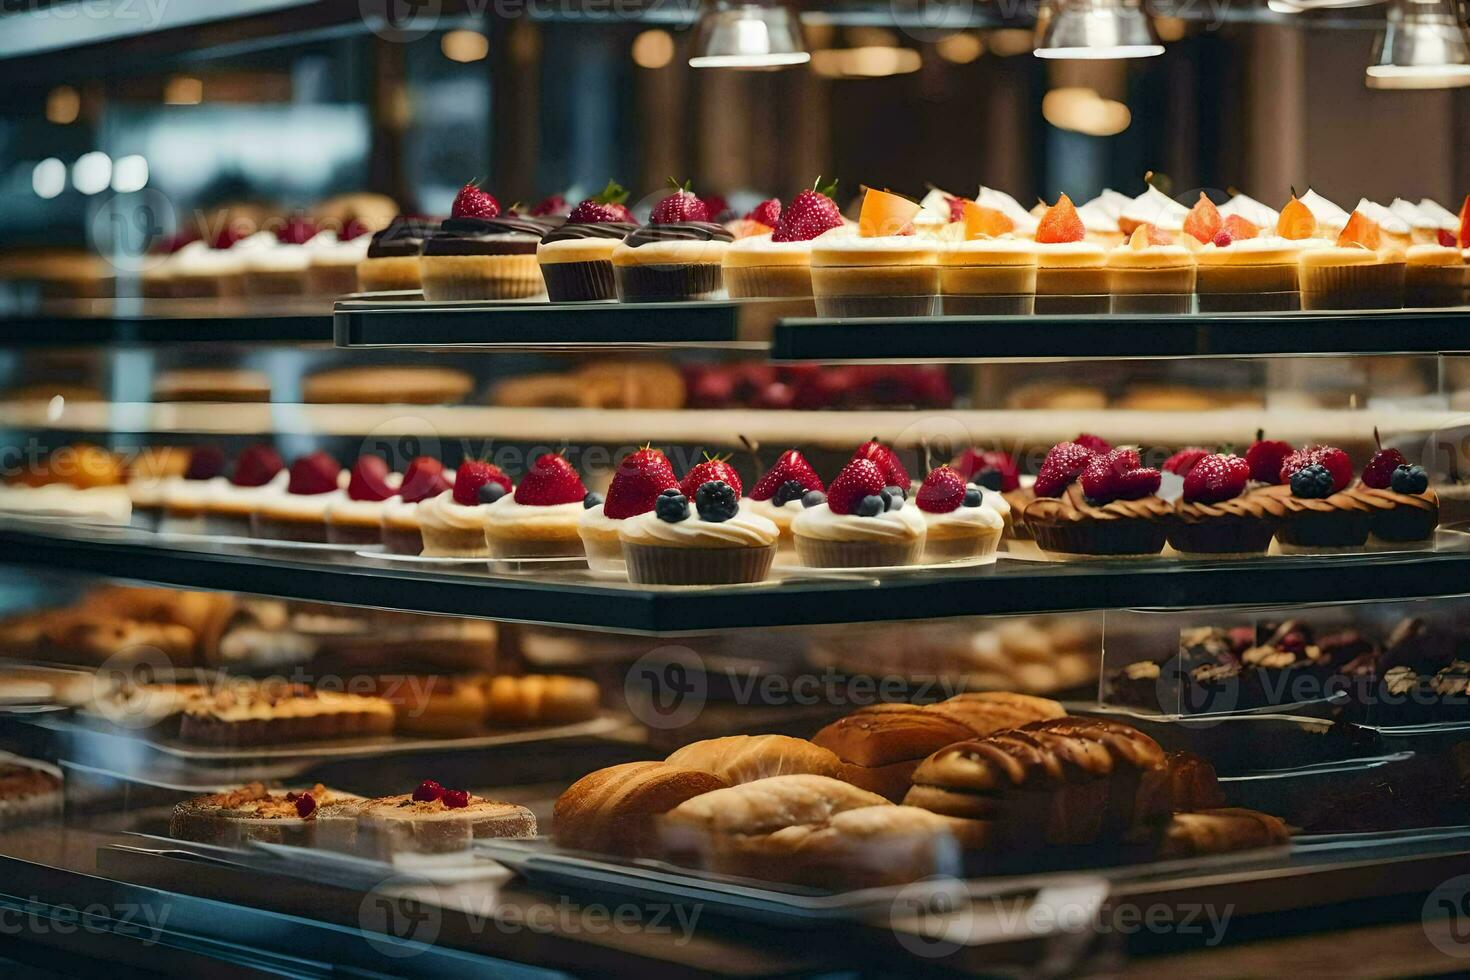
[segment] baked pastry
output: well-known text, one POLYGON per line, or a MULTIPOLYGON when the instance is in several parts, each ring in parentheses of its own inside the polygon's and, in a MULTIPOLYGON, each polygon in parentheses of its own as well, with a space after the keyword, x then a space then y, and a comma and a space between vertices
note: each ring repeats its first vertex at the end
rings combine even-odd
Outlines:
POLYGON ((302 399, 309 404, 400 404, 435 405, 460 403, 474 388, 473 376, 458 369, 421 366, 371 366, 333 369, 316 373, 304 379, 302 385, 302 399))
POLYGON ((226 458, 221 448, 215 445, 203 445, 191 449, 188 466, 180 477, 168 480, 162 485, 162 510, 157 529, 168 533, 201 534, 205 532, 208 503, 226 481, 223 475, 226 465, 226 458))
POLYGON ((1147 225, 1176 238, 1182 234, 1185 220, 1189 217, 1189 209, 1150 183, 1145 191, 1122 205, 1118 214, 1118 222, 1120 233, 1125 236, 1131 236, 1139 227, 1147 225))
POLYGON ((1406 307, 1437 307, 1461 305, 1464 300, 1467 277, 1467 262, 1460 249, 1442 244, 1412 244, 1405 253, 1405 295, 1404 302, 1406 307))
POLYGON ((811 315, 815 312, 811 271, 813 239, 844 224, 841 214, 831 195, 835 192, 835 184, 802 189, 784 210, 778 200, 763 202, 747 216, 735 241, 726 252, 723 265, 724 284, 733 298, 771 298, 788 300, 778 305, 785 315, 811 315), (753 233, 742 233, 746 227, 753 233))
POLYGON ((937 253, 942 312, 947 315, 1027 315, 1034 311, 1037 274, 1037 251, 1035 243, 1015 236, 1015 222, 1002 212, 971 201, 964 201, 962 213, 964 240, 945 243, 937 253))
POLYGON ((267 375, 260 371, 232 368, 189 368, 171 370, 158 374, 153 383, 153 400, 157 402, 230 402, 249 403, 270 402, 271 385, 267 375))
POLYGON ((375 678, 374 693, 392 706, 395 716, 395 729, 402 734, 442 738, 468 737, 484 732, 487 704, 483 679, 477 676, 431 675, 391 675, 375 678))
POLYGON ((457 468, 453 488, 419 504, 416 513, 423 544, 422 554, 427 557, 446 557, 453 558, 486 557, 490 555, 485 536, 486 521, 493 504, 508 497, 512 487, 510 477, 494 464, 477 460, 466 460, 457 468))
POLYGON ((463 789, 447 789, 434 780, 425 780, 411 793, 372 799, 347 800, 324 807, 318 819, 318 843, 324 847, 386 859, 398 854, 450 854, 469 850, 475 840, 534 837, 538 831, 535 816, 526 807, 476 796, 463 789))
POLYGON ((621 572, 625 569, 619 532, 626 520, 653 511, 658 496, 666 490, 678 488, 679 483, 666 456, 659 450, 647 446, 623 457, 618 463, 605 499, 596 494, 589 494, 583 499, 584 507, 578 519, 577 528, 589 565, 594 571, 621 572))
POLYGON ((813 296, 819 317, 927 316, 935 313, 940 289, 938 261, 939 241, 912 234, 912 221, 921 206, 898 195, 869 188, 865 193, 856 235, 843 228, 834 228, 812 241, 811 255, 813 296))
POLYGON ((1439 523, 1439 504, 1437 494, 1429 488, 1428 474, 1422 466, 1411 466, 1398 450, 1380 448, 1365 468, 1358 485, 1349 492, 1371 505, 1370 532, 1374 540, 1387 544, 1428 541, 1439 523))
POLYGON ((1196 262, 1190 251, 1176 241, 1174 236, 1151 225, 1134 229, 1128 241, 1108 251, 1105 265, 1113 313, 1191 313, 1196 280, 1196 262))
POLYGON ((233 537, 250 537, 252 532, 252 516, 267 499, 286 493, 290 476, 280 455, 269 445, 257 444, 246 448, 236 459, 232 473, 227 481, 217 481, 206 495, 204 501, 204 530, 206 534, 233 537))
POLYGON ((1158 857, 1165 859, 1204 856, 1287 844, 1291 834, 1285 823, 1277 817, 1245 808, 1223 807, 1193 812, 1175 814, 1164 827, 1158 845, 1158 857))
POLYGON ((1046 315, 1065 315, 1107 313, 1110 307, 1109 274, 1106 267, 1107 251, 1103 246, 1087 239, 1086 228, 1069 198, 1063 193, 1055 205, 1048 208, 1038 224, 1035 236, 1037 247, 1037 268, 1035 313, 1046 315))
POLYGON ((649 302, 717 299, 726 297, 721 269, 726 247, 734 239, 730 232, 714 222, 704 202, 686 188, 677 189, 654 206, 648 224, 635 230, 614 248, 611 258, 618 298, 626 302, 649 302))
POLYGON ((818 731, 812 738, 813 743, 834 753, 844 765, 838 778, 897 802, 907 792, 911 775, 921 760, 944 746, 972 738, 975 732, 970 723, 945 712, 902 703, 868 706, 841 718, 818 731))
POLYGON ((900 476, 886 471, 881 463, 859 455, 849 462, 830 485, 825 496, 810 493, 802 499, 803 509, 792 521, 792 532, 798 558, 804 565, 822 567, 862 567, 911 565, 919 561, 925 545, 926 523, 921 511, 905 502, 909 484, 906 471, 900 476))
POLYGON ((806 740, 782 735, 768 734, 764 735, 738 735, 709 739, 692 743, 677 750, 665 759, 668 764, 713 773, 732 786, 774 776, 796 774, 811 774, 841 779, 842 761, 831 751, 806 740))
POLYGON ((419 260, 419 272, 425 299, 433 301, 528 299, 545 295, 546 287, 537 260, 538 244, 551 227, 542 220, 503 214, 495 198, 472 183, 461 188, 451 207, 451 216, 424 240, 419 260))
POLYGON ((327 543, 325 515, 329 506, 344 496, 342 485, 346 476, 339 463, 325 452, 317 451, 297 458, 291 463, 285 493, 266 495, 260 498, 251 517, 252 536, 263 539, 320 543, 327 543))
POLYGON ((675 585, 737 584, 761 581, 767 577, 778 547, 779 530, 771 520, 740 509, 739 489, 718 478, 701 483, 690 498, 681 487, 664 490, 656 499, 653 511, 626 520, 618 533, 630 581, 640 584, 675 585))
POLYGON ((1352 480, 1353 468, 1345 452, 1335 447, 1313 446, 1290 454, 1283 462, 1281 473, 1287 485, 1262 488, 1256 496, 1275 520, 1277 541, 1282 551, 1287 553, 1318 552, 1359 549, 1365 544, 1371 529, 1372 506, 1360 496, 1346 491, 1352 480))
POLYGON ((41 820, 61 814, 63 806, 62 778, 59 771, 43 763, 35 762, 0 753, 0 827, 10 827, 41 820))
POLYGON ((1377 224, 1360 212, 1355 211, 1337 238, 1336 245, 1303 250, 1298 259, 1302 307, 1308 310, 1396 309, 1404 305, 1405 262, 1401 253, 1381 251, 1380 230, 1377 224))
POLYGON ((1063 554, 1095 556, 1153 555, 1162 551, 1172 507, 1156 495, 1162 481, 1159 471, 1142 467, 1137 450, 1117 448, 1097 455, 1076 443, 1062 443, 1051 450, 1034 487, 1038 497, 1023 511, 1026 526, 1042 550, 1063 554))
POLYGON ((185 741, 221 746, 249 746, 339 738, 357 738, 388 734, 396 724, 393 707, 382 698, 316 690, 305 685, 238 683, 213 692, 207 697, 192 700, 185 706, 178 735, 185 741))
POLYGON ((1168 524, 1168 542, 1177 552, 1187 556, 1227 557, 1264 554, 1269 547, 1275 530, 1274 522, 1259 496, 1249 490, 1250 467, 1244 458, 1223 454, 1211 454, 1198 459, 1184 477, 1182 496, 1175 503, 1168 524))
POLYGON ((349 481, 342 496, 336 497, 328 503, 324 515, 327 542, 332 544, 370 546, 382 544, 383 520, 387 502, 396 496, 396 487, 402 482, 399 476, 392 473, 386 461, 380 456, 368 454, 359 457, 351 469, 349 481))
POLYGON ((303 791, 272 790, 257 781, 234 790, 196 797, 176 804, 170 818, 169 833, 171 837, 220 846, 236 846, 252 840, 296 846, 310 846, 316 842, 317 819, 323 808, 360 798, 318 785, 303 791))
POLYGON ((697 796, 727 787, 726 782, 711 773, 673 766, 663 762, 633 762, 602 769, 581 778, 556 800, 553 812, 553 837, 560 847, 633 856, 655 856, 662 852, 654 819, 697 796))
POLYGON ((939 713, 962 723, 976 736, 984 736, 1010 728, 1016 728, 1032 722, 1063 717, 1066 711, 1061 704, 1051 699, 1023 694, 997 691, 963 693, 926 706, 925 710, 939 713))
POLYGON ((617 298, 611 256, 617 244, 636 228, 636 222, 624 205, 628 192, 610 180, 608 185, 600 194, 581 203, 570 212, 565 223, 547 233, 541 240, 536 253, 551 302, 611 300, 617 298))
POLYGON ((382 230, 373 234, 364 259, 357 265, 357 289, 362 292, 397 291, 417 291, 421 289, 418 260, 424 239, 433 228, 433 223, 424 219, 400 216, 395 218, 382 230))
POLYGON ((385 551, 392 554, 419 555, 423 549, 422 523, 419 511, 422 503, 452 489, 455 474, 445 469, 440 461, 431 457, 422 456, 412 459, 406 468, 396 496, 384 502, 381 513, 381 537, 385 551))
MULTIPOLYGON (((985 507, 986 492, 980 487, 968 484, 959 472, 947 466, 941 466, 929 472, 915 496, 915 505, 925 521, 924 560, 932 563, 990 557, 997 551, 1005 528, 1005 521, 998 507, 985 507)), ((994 500, 1004 503, 998 494, 991 494, 994 500)))
POLYGON ((500 494, 484 511, 480 544, 492 558, 556 557, 578 557, 584 554, 578 523, 588 504, 588 492, 576 471, 561 453, 546 453, 537 457, 512 493, 500 494))
POLYGON ((567 676, 534 674, 522 676, 497 675, 483 680, 482 685, 485 701, 485 720, 492 726, 564 725, 588 720, 597 716, 600 706, 600 692, 596 683, 588 679, 567 676))
POLYGON ((715 836, 768 834, 790 826, 822 824, 841 812, 864 807, 891 805, 881 797, 841 780, 814 774, 789 774, 770 777, 701 794, 671 808, 659 822, 663 841, 671 852, 686 852, 715 836))

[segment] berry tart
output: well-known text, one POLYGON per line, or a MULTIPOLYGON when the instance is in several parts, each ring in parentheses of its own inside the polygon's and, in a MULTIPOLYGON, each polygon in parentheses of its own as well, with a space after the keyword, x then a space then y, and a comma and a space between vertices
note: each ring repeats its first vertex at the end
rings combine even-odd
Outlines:
POLYGON ((487 557, 491 554, 486 542, 486 523, 491 505, 508 496, 512 489, 512 481, 499 467, 485 461, 465 460, 458 468, 452 488, 422 502, 417 511, 423 543, 422 556, 442 558, 466 558, 487 557))
POLYGON ((962 223, 964 240, 946 243, 938 253, 939 275, 942 313, 957 315, 1023 315, 1033 313, 1037 278, 1037 256, 1035 244, 1015 236, 1015 223, 1001 211, 970 201, 962 201, 962 223))
POLYGON ((460 189, 451 207, 451 216, 425 239, 419 261, 419 272, 425 299, 433 302, 492 299, 527 299, 545 295, 545 283, 537 261, 538 246, 549 227, 537 219, 502 214, 498 200, 472 183, 460 189))
POLYGON ((1175 503, 1167 534, 1169 544, 1182 555, 1219 557, 1265 554, 1271 543, 1275 528, 1261 500, 1248 491, 1251 469, 1245 458, 1223 454, 1204 454, 1189 466, 1183 478, 1182 495, 1175 503))
POLYGON ((216 485, 206 501, 205 533, 233 537, 250 537, 252 532, 251 524, 252 516, 265 500, 285 493, 289 477, 284 461, 271 446, 258 444, 245 448, 236 460, 233 471, 228 481, 216 485))
POLYGON ((233 790, 196 797, 176 804, 170 818, 169 837, 222 846, 236 846, 251 840, 297 846, 309 846, 315 843, 318 816, 325 807, 360 799, 318 784, 306 791, 271 790, 258 781, 233 790))
POLYGON ((781 454, 774 465, 762 475, 751 489, 743 506, 751 512, 770 519, 779 528, 782 549, 794 548, 791 525, 802 508, 801 501, 810 492, 824 493, 826 487, 804 456, 798 450, 792 449, 781 454))
POLYGON ((1414 542, 1428 542, 1439 523, 1438 497, 1429 487, 1428 475, 1424 467, 1410 464, 1399 450, 1380 447, 1362 473, 1359 485, 1349 492, 1371 505, 1370 532, 1374 542, 1392 545, 1414 542))
POLYGON ((365 257, 357 266, 357 288, 363 292, 398 291, 417 291, 422 288, 419 270, 419 257, 425 238, 433 232, 434 224, 426 219, 400 216, 393 219, 388 226, 371 237, 365 257))
POLYGON ((167 481, 162 489, 162 511, 157 530, 168 533, 197 534, 205 533, 208 502, 220 485, 226 482, 223 475, 226 465, 226 458, 219 446, 205 445, 191 450, 188 466, 181 477, 167 481))
POLYGON ((653 511, 624 521, 619 535, 630 581, 636 584, 675 585, 713 585, 758 582, 767 577, 778 546, 779 531, 773 522, 756 514, 740 511, 740 489, 723 480, 711 478, 698 486, 691 498, 680 488, 667 489, 657 497, 653 511))
MULTIPOLYGON (((1191 311, 1196 282, 1196 262, 1190 251, 1178 243, 1176 238, 1150 225, 1136 227, 1127 241, 1109 251, 1105 262, 1112 311, 1118 313, 1187 313, 1191 311)), ((1201 203, 1214 212, 1214 206, 1201 195, 1201 203)))
POLYGON ((1035 236, 1037 247, 1036 313, 1054 315, 1106 313, 1110 310, 1109 273, 1106 265, 1108 253, 1104 247, 1087 239, 1086 228, 1069 198, 1063 193, 1055 205, 1049 207, 1038 224, 1035 236))
POLYGON ((869 567, 914 565, 922 558, 927 524, 917 508, 906 505, 907 481, 895 484, 871 458, 858 457, 849 462, 832 482, 825 495, 814 490, 802 498, 803 510, 794 518, 791 528, 798 558, 804 565, 818 567, 869 567))
POLYGON ((811 260, 813 239, 843 224, 841 213, 832 197, 836 189, 835 183, 822 187, 819 177, 814 186, 800 192, 786 209, 776 200, 765 202, 753 214, 756 220, 770 219, 776 222, 769 234, 740 238, 727 249, 723 262, 723 278, 731 298, 764 297, 810 298, 812 294, 811 260))
POLYGON ((1256 495, 1270 511, 1276 522, 1276 539, 1283 553, 1314 553, 1362 549, 1370 533, 1372 506, 1358 495, 1346 492, 1354 476, 1351 462, 1344 450, 1327 446, 1312 446, 1291 454, 1283 461, 1281 475, 1284 485, 1264 489, 1256 495))
POLYGON ((1138 451, 1125 448, 1096 452, 1076 442, 1058 444, 1048 454, 1035 483, 1036 500, 1026 507, 1024 519, 1039 547, 1045 551, 1071 555, 1100 556, 1154 555, 1162 551, 1172 507, 1156 495, 1161 483, 1161 472, 1142 467, 1138 451))
POLYGON ((725 294, 721 267, 728 245, 734 239, 729 231, 714 222, 706 204, 687 188, 675 185, 674 193, 655 204, 648 224, 632 232, 614 250, 611 258, 619 300, 631 302, 652 302, 721 299, 725 294))
POLYGON ((251 518, 252 536, 262 539, 322 543, 327 542, 325 516, 328 506, 343 495, 342 482, 347 475, 336 460, 324 452, 317 451, 296 459, 291 465, 285 493, 263 497, 251 518))
POLYGON ((405 471, 396 496, 383 502, 381 513, 381 536, 385 551, 392 554, 420 555, 423 550, 422 528, 419 511, 422 503, 452 489, 454 472, 445 470, 441 462, 431 457, 421 456, 411 460, 405 471))
POLYGON ((383 521, 386 502, 395 496, 400 480, 383 458, 375 455, 363 455, 354 463, 344 495, 329 502, 324 517, 327 541, 334 544, 368 546, 381 544, 383 540, 383 521))
POLYGON ((924 560, 930 563, 983 558, 995 555, 1004 530, 1004 521, 997 511, 985 506, 983 488, 967 483, 959 472, 947 466, 940 466, 929 473, 917 491, 914 502, 924 519, 926 526, 924 560))
POLYGON ((538 457, 512 493, 499 495, 486 514, 483 536, 491 556, 498 558, 531 558, 580 557, 585 554, 578 523, 588 505, 589 493, 574 467, 559 453, 547 453, 538 457))
POLYGON ((836 317, 897 316, 923 316, 935 313, 939 290, 938 241, 915 235, 913 223, 921 205, 899 195, 869 188, 865 192, 856 236, 838 228, 818 237, 812 244, 812 285, 818 316, 836 317))
POLYGON ((578 520, 577 528, 590 568, 595 571, 622 572, 624 568, 619 532, 626 520, 652 511, 660 493, 680 486, 671 465, 662 451, 647 446, 622 458, 619 463, 604 500, 594 493, 587 494, 583 501, 584 508, 578 520))
POLYGON ((535 815, 525 807, 479 797, 466 790, 445 788, 434 780, 425 780, 411 793, 374 799, 355 799, 324 808, 319 818, 318 843, 327 848, 387 859, 398 853, 444 854, 468 851, 474 840, 494 838, 525 838, 537 835, 535 815))
POLYGON ((565 223, 547 233, 537 247, 537 257, 551 302, 595 301, 616 299, 616 287, 613 274, 612 255, 617 245, 636 228, 636 221, 625 205, 628 192, 611 180, 600 194, 581 203, 571 211, 565 223))

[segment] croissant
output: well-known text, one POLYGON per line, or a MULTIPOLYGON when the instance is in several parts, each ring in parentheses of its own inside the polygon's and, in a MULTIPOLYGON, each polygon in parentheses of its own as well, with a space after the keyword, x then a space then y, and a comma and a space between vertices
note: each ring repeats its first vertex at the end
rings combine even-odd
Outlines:
POLYGON ((1289 832, 1284 822, 1271 815, 1248 809, 1231 807, 1176 814, 1165 827, 1159 845, 1159 856, 1165 858, 1189 857, 1222 853, 1283 844, 1289 840, 1289 832))
POLYGON ((677 750, 665 759, 668 764, 713 773, 732 786, 772 776, 809 773, 839 779, 843 763, 832 752, 806 740, 782 735, 767 734, 754 736, 740 735, 710 739, 692 743, 677 750))
POLYGON ((658 762, 634 762, 602 769, 581 778, 563 793, 553 808, 553 837, 557 844, 565 847, 637 856, 655 854, 659 851, 654 818, 700 795, 727 787, 726 782, 713 774, 658 762))

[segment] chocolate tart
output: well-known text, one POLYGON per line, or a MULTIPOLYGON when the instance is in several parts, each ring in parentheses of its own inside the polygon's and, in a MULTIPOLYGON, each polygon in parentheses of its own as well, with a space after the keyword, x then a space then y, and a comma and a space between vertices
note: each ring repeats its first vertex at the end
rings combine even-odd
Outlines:
POLYGON ((1323 498, 1302 498, 1292 495, 1289 485, 1264 488, 1251 496, 1261 504, 1275 524, 1275 537, 1283 551, 1292 552, 1361 548, 1368 538, 1372 508, 1364 501, 1350 492, 1340 491, 1323 498))
POLYGON ((545 222, 532 218, 502 217, 491 219, 461 217, 446 219, 437 231, 424 240, 419 266, 425 298, 431 301, 448 301, 490 299, 529 299, 545 294, 545 284, 536 256, 540 240, 550 229, 545 222))
POLYGON ((1039 547, 1046 551, 1066 554, 1099 556, 1153 555, 1162 551, 1168 528, 1167 520, 1173 513, 1170 503, 1152 495, 1135 500, 1120 500, 1100 505, 1089 503, 1079 485, 1073 484, 1061 498, 1038 498, 1025 508, 1024 518, 1039 547))
POLYGON ((363 292, 420 290, 419 260, 424 240, 432 232, 433 224, 420 218, 396 217, 386 228, 372 235, 365 258, 357 265, 357 288, 363 292))
POLYGON ((550 300, 556 302, 612 300, 617 296, 611 255, 617 245, 636 229, 634 224, 623 222, 564 224, 547 233, 542 239, 537 251, 537 256, 550 300))
POLYGON ((1359 484, 1347 492, 1371 507, 1370 530, 1373 537, 1381 541, 1397 543, 1426 541, 1432 537, 1439 522, 1439 509, 1438 496, 1430 489, 1421 494, 1403 494, 1387 489, 1376 489, 1359 484))
POLYGON ((1170 545, 1181 554, 1219 556, 1262 554, 1269 548, 1276 528, 1262 503, 1255 499, 1255 495, 1248 492, 1232 499, 1216 503, 1185 502, 1182 498, 1176 502, 1168 523, 1167 539, 1170 545))
POLYGON ((1002 496, 1010 506, 1011 515, 1007 522, 1006 535, 1018 541, 1031 540, 1033 536, 1024 519, 1026 507, 1037 499, 1034 490, 1030 487, 1020 487, 1009 491, 1002 491, 1002 496))
POLYGON ((633 231, 613 252, 612 260, 618 297, 622 300, 649 302, 719 299, 724 297, 722 263, 726 246, 734 237, 724 226, 707 222, 678 222, 646 225, 633 231))

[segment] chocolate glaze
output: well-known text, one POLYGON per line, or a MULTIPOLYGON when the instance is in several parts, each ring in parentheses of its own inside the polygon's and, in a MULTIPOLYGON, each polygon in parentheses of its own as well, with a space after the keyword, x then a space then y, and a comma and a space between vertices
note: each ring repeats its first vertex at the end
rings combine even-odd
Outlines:
POLYGON ((425 240, 422 254, 429 256, 499 255, 512 254, 534 254, 541 239, 549 230, 547 223, 539 219, 519 217, 500 217, 492 219, 462 217, 446 219, 437 231, 425 240))
POLYGON ((366 254, 368 258, 405 257, 418 255, 422 248, 424 240, 434 230, 434 224, 424 219, 400 216, 393 219, 387 227, 373 235, 366 254))
POLYGON ((590 239, 624 239, 637 228, 634 224, 623 222, 607 222, 603 223, 586 223, 564 224, 548 232, 542 239, 542 244, 563 241, 590 239))
POLYGON ((625 244, 634 248, 658 242, 677 241, 715 241, 730 242, 734 240, 733 235, 723 226, 707 222, 679 222, 663 224, 651 224, 640 227, 624 238, 625 244))

